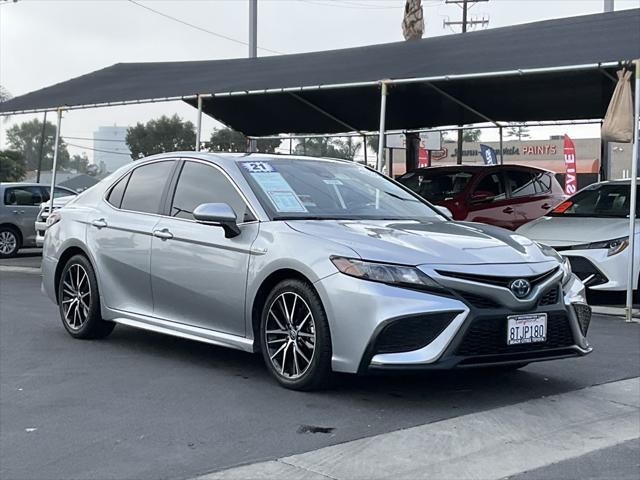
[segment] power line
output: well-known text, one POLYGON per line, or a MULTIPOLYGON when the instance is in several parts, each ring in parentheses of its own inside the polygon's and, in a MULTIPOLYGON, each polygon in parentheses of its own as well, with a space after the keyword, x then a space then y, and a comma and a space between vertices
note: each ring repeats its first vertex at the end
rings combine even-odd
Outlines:
POLYGON ((324 6, 347 9, 364 10, 373 10, 396 9, 400 9, 404 8, 403 6, 377 5, 372 5, 356 2, 346 1, 340 2, 328 0, 327 1, 317 0, 299 0, 299 1, 315 5, 324 6))
MULTIPOLYGON (((180 19, 164 13, 142 4, 134 0, 128 0, 130 3, 154 13, 163 17, 211 35, 239 44, 248 46, 247 42, 212 31, 180 19)), ((257 47, 261 50, 276 54, 284 54, 284 53, 274 50, 262 47, 257 47)))
POLYGON ((93 138, 85 137, 80 137, 68 136, 64 135, 64 138, 76 140, 98 141, 111 142, 124 143, 127 141, 123 140, 111 139, 93 138))
POLYGON ((98 152, 105 153, 121 155, 129 156, 130 158, 131 154, 130 153, 126 153, 114 151, 98 149, 93 148, 85 146, 65 142, 67 146, 70 146, 82 149, 85 149, 98 152))

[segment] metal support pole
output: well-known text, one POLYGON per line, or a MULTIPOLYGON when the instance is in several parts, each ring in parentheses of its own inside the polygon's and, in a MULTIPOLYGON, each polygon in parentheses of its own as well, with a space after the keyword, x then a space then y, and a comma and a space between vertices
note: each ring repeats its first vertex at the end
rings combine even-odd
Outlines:
POLYGON ((198 110, 197 119, 196 138, 196 142, 195 149, 197 152, 201 150, 201 140, 202 118, 202 113, 203 99, 201 95, 198 95, 197 100, 197 106, 198 110))
POLYGON ((613 12, 614 10, 614 0, 604 0, 604 12, 613 12))
POLYGON ((364 164, 367 165, 368 165, 367 144, 367 139, 366 135, 362 135, 363 141, 364 160, 364 164))
POLYGON ((45 137, 46 133, 47 113, 45 110, 44 114, 43 123, 40 142, 39 149, 39 155, 37 173, 36 183, 40 183, 41 172, 42 168, 43 156, 45 137))
POLYGON ((503 128, 501 125, 499 128, 499 138, 500 158, 500 164, 503 165, 504 163, 504 157, 503 138, 503 128))
POLYGON ((639 119, 640 115, 640 59, 635 61, 635 102, 633 127, 634 131, 632 151, 630 211, 629 220, 629 256, 626 299, 626 321, 631 323, 633 310, 633 284, 635 276, 634 267, 635 234, 636 220, 637 190, 639 134, 640 123, 639 119))
POLYGON ((381 86, 380 120, 379 129, 378 152, 376 168, 377 171, 381 172, 384 166, 385 154, 385 128, 386 114, 387 88, 387 84, 382 81, 381 86))
POLYGON ((57 113, 57 124, 55 137, 54 150, 51 182, 49 211, 53 213, 53 207, 55 192, 56 177, 58 156, 58 151, 60 135, 61 128, 62 112, 63 112, 62 108, 58 108, 57 113))
POLYGON ((258 10, 257 0, 249 0, 249 58, 257 58, 257 24, 258 26, 257 17, 257 8, 258 10))

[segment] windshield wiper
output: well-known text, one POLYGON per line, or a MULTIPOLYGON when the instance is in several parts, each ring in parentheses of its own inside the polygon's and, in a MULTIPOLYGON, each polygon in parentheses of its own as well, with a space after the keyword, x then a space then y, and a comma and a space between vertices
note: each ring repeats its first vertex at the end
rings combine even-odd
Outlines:
POLYGON ((395 198, 399 199, 403 201, 411 201, 419 203, 418 199, 402 197, 398 195, 387 191, 382 191, 385 193, 395 198))

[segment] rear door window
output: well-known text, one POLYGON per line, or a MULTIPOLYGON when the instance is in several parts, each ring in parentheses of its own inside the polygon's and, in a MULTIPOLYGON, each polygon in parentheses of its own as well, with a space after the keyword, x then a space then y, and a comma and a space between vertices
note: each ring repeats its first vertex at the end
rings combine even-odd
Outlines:
POLYGON ((471 198, 481 198, 496 201, 506 199, 505 186, 502 174, 498 173, 492 173, 485 176, 478 184, 475 188, 471 198))
POLYGON ((517 170, 510 170, 506 172, 507 180, 510 187, 511 196, 515 198, 536 195, 536 190, 534 184, 534 179, 531 173, 527 171, 517 170))
POLYGON ((121 208, 125 210, 147 213, 159 213, 164 189, 168 181, 174 165, 174 161, 161 161, 142 166, 135 169, 131 174, 122 199, 121 208))
POLYGON ((6 188, 4 196, 4 204, 8 206, 39 206, 44 201, 41 188, 38 186, 24 186, 20 187, 6 188))

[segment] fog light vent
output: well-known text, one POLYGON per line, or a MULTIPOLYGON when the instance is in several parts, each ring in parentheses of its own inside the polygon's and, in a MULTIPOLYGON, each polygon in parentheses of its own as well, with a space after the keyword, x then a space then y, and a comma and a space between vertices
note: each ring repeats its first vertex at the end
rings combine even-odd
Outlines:
POLYGON ((442 333, 451 322, 460 312, 444 312, 401 318, 394 320, 389 324, 383 328, 376 338, 374 352, 377 353, 395 353, 416 350, 422 348, 430 343, 442 333))

